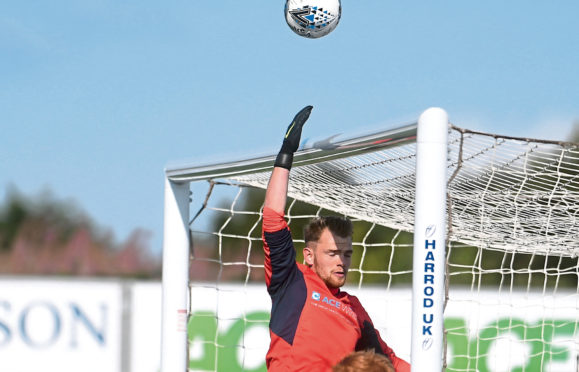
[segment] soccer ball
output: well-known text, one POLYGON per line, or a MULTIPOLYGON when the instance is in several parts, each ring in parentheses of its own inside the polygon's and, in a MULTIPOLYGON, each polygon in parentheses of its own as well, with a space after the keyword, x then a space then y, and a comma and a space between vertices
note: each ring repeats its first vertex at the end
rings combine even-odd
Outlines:
POLYGON ((286 0, 285 11, 285 15, 286 21, 290 28, 298 35, 309 38, 317 38, 325 36, 334 30, 338 25, 341 15, 341 7, 340 0, 286 0))

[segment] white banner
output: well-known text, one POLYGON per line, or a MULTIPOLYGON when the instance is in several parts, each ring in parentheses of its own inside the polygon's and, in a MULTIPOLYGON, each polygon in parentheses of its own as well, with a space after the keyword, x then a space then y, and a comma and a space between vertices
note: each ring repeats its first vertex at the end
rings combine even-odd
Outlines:
MULTIPOLYGON (((0 372, 158 372, 160 367, 161 284, 157 282, 87 281, 6 278, 0 280, 0 372)), ((447 371, 477 370, 483 372, 532 371, 567 372, 576 370, 579 345, 579 298, 576 293, 559 292, 556 297, 537 293, 483 291, 476 293, 460 290, 450 292, 450 301, 445 312, 448 350, 447 371)), ((189 322, 190 364, 191 370, 265 371, 265 355, 269 345, 268 321, 271 303, 264 284, 246 286, 234 284, 217 287, 211 284, 195 284, 191 291, 192 304, 189 322)), ((358 297, 372 318, 382 337, 400 357, 410 360, 411 289, 389 289, 363 287, 345 289, 358 297)))
POLYGON ((5 372, 29 372, 50 371, 69 372, 87 371, 102 372, 121 372, 121 333, 122 293, 120 284, 108 282, 57 280, 12 279, 0 281, 0 371, 5 372))

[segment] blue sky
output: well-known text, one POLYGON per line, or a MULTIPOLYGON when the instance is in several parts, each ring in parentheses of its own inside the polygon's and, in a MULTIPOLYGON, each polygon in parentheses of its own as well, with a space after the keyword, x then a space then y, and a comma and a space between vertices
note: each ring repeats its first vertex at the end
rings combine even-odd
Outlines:
POLYGON ((448 1, 441 4, 379 0, 342 0, 343 16, 337 29, 324 39, 308 40, 293 34, 283 20, 283 0, 239 1, 187 1, 113 0, 58 1, 14 1, 4 4, 0 13, 0 199, 12 185, 31 197, 49 189, 56 197, 75 201, 101 226, 112 229, 120 243, 136 228, 152 231, 151 250, 159 253, 162 245, 164 166, 175 161, 198 163, 238 159, 260 154, 272 154, 278 150, 284 130, 296 111, 309 104, 315 105, 304 135, 313 138, 385 129, 415 120, 429 106, 445 107, 454 125, 515 136, 566 139, 579 115, 579 1, 448 1))

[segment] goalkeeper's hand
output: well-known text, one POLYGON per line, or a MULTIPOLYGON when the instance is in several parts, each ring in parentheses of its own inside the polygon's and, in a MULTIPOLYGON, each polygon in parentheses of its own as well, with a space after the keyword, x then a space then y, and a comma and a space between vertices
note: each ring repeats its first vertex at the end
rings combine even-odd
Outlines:
POLYGON ((361 330, 361 337, 358 341, 355 347, 355 351, 359 351, 374 350, 375 353, 384 355, 378 336, 371 322, 365 320, 363 324, 363 328, 361 330))
POLYGON ((290 170, 293 162, 293 155, 298 149, 300 143, 302 128, 309 116, 314 106, 306 106, 296 114, 292 122, 287 129, 280 152, 278 154, 274 166, 284 168, 290 170))

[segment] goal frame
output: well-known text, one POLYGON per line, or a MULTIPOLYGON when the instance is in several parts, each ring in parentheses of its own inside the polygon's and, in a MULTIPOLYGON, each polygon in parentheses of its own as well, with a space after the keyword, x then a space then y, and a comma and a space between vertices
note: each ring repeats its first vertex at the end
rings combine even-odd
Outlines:
MULTIPOLYGON (((441 108, 430 108, 424 111, 417 122, 394 129, 332 143, 332 136, 296 153, 294 157, 294 167, 373 151, 415 141, 417 145, 417 160, 413 278, 413 292, 411 365, 418 370, 442 370, 443 360, 443 319, 445 284, 446 194, 446 163, 448 114, 441 108)), ((189 307, 189 278, 188 270, 190 249, 189 216, 190 193, 189 184, 194 181, 225 178, 272 169, 275 155, 225 163, 202 165, 187 164, 167 167, 165 171, 164 229, 163 248, 161 360, 161 372, 182 372, 188 370, 187 324, 189 307)))

